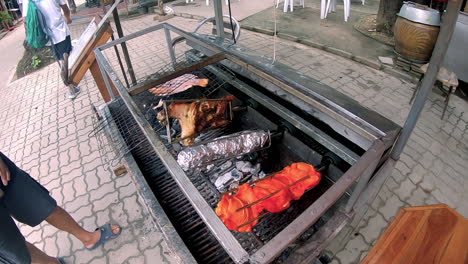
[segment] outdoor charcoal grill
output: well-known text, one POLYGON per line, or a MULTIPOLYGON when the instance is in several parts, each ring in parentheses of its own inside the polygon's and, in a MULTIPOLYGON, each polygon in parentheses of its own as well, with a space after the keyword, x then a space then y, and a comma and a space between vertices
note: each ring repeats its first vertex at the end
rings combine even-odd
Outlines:
MULTIPOLYGON (((268 58, 256 56, 253 52, 216 37, 187 33, 168 24, 160 24, 108 43, 95 50, 96 57, 113 100, 99 108, 96 131, 106 131, 107 140, 116 151, 115 163, 123 158, 134 178, 142 198, 167 238, 169 245, 184 263, 255 263, 284 262, 299 263, 317 258, 328 242, 335 237, 341 229, 359 219, 367 209, 367 202, 374 197, 394 164, 388 156, 401 128, 382 116, 365 108, 342 94, 279 63, 272 64, 268 58), (319 185, 306 193, 283 212, 265 214, 251 232, 241 233, 228 230, 213 210, 220 200, 220 191, 213 183, 215 176, 233 168, 239 159, 247 160, 260 165, 265 174, 275 173, 293 162, 305 161, 323 170, 323 178, 319 185), (183 148, 180 143, 168 140, 180 136, 180 124, 173 122, 167 127, 156 119, 160 100, 216 99, 232 94, 237 98, 232 103, 233 119, 230 125, 201 133, 195 141, 202 142, 245 130, 271 131, 271 145, 243 156, 217 161, 210 167, 203 166, 184 171, 176 161, 177 155, 183 148), (124 73, 119 73, 106 56, 106 50, 124 42, 128 44, 146 34, 155 34, 167 40, 167 51, 150 55, 158 58, 157 63, 140 70, 143 74, 136 85, 127 88, 121 80, 124 73), (188 73, 210 80, 207 87, 195 87, 174 95, 155 96, 146 90, 188 73), (176 37, 183 37, 187 41, 174 47, 171 41, 176 37), (305 257, 297 253, 305 250, 309 253, 305 257), (120 95, 113 94, 112 85, 116 88, 120 95)), ((253 180, 247 177, 239 183, 253 180)))

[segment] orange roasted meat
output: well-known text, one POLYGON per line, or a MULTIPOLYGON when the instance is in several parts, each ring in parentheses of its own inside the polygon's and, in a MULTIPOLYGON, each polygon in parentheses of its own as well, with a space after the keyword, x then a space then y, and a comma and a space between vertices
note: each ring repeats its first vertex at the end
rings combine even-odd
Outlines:
POLYGON ((266 199, 261 202, 263 208, 272 213, 280 212, 289 207, 292 196, 287 185, 273 177, 257 182, 253 188, 253 190, 257 199, 261 199, 277 191, 277 193, 266 199))
POLYGON ((242 232, 251 232, 253 227, 258 221, 247 224, 245 224, 257 217, 252 213, 252 208, 239 209, 248 204, 246 203, 234 195, 225 194, 219 203, 215 211, 216 213, 221 219, 226 226, 231 230, 242 232))
POLYGON ((294 200, 298 200, 304 193, 306 191, 316 186, 320 182, 321 178, 321 174, 315 170, 313 166, 306 163, 301 162, 297 163, 294 163, 289 166, 285 167, 282 171, 278 173, 273 176, 274 178, 279 180, 288 185, 290 185, 289 189, 292 194, 294 200))
POLYGON ((216 213, 230 230, 241 232, 251 232, 253 228, 258 222, 259 215, 265 210, 272 213, 280 212, 288 208, 292 200, 298 200, 308 190, 318 185, 321 179, 321 174, 310 164, 299 162, 286 167, 281 171, 269 177, 256 182, 254 187, 251 187, 249 183, 245 183, 239 187, 235 195, 225 194, 217 206, 216 213))

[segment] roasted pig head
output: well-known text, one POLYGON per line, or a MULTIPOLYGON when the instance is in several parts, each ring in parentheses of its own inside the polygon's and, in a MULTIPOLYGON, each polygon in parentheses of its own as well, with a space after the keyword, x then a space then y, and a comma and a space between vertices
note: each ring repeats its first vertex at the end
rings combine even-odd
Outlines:
POLYGON ((183 145, 188 146, 193 145, 195 137, 202 132, 207 129, 219 128, 229 124, 230 120, 226 119, 226 114, 229 109, 230 102, 234 101, 236 97, 230 95, 217 100, 206 100, 202 99, 187 103, 172 103, 167 108, 167 117, 164 109, 157 114, 157 119, 164 124, 167 118, 178 118, 182 130, 181 135, 183 145))

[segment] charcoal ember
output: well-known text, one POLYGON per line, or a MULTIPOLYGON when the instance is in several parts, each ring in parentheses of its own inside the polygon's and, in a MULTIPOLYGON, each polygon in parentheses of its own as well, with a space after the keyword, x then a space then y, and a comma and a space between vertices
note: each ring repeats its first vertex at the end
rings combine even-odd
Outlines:
POLYGON ((223 189, 224 189, 234 180, 232 176, 230 171, 228 172, 227 172, 221 176, 217 178, 214 184, 215 186, 218 190, 223 189))
POLYGON ((267 175, 262 171, 261 171, 258 176, 261 180, 262 179, 267 175))
POLYGON ((237 182, 235 182, 229 185, 229 190, 235 189, 239 188, 239 183, 237 182))
POLYGON ((233 181, 237 181, 241 180, 244 175, 244 173, 240 171, 235 168, 231 171, 231 177, 235 180, 233 181))
POLYGON ((227 169, 231 167, 232 165, 232 161, 228 161, 224 162, 222 165, 221 163, 220 170, 222 171, 227 169))
POLYGON ((253 167, 251 163, 247 161, 238 161, 237 160, 236 165, 237 170, 238 170, 243 173, 250 173, 253 167))
POLYGON ((211 165, 206 166, 206 171, 210 172, 208 171, 210 171, 215 167, 214 164, 209 164, 211 165))
POLYGON ((261 164, 260 163, 256 164, 251 170, 250 173, 253 175, 258 175, 262 172, 261 169, 261 164))
POLYGON ((236 168, 241 172, 245 174, 258 176, 261 171, 261 165, 262 164, 258 163, 254 165, 251 162, 247 161, 237 161, 236 164, 236 168))

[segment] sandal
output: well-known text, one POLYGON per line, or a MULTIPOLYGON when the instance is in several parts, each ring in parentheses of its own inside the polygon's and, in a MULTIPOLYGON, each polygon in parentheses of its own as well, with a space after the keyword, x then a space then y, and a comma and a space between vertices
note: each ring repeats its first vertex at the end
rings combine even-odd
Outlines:
POLYGON ((119 233, 115 234, 114 234, 110 225, 111 224, 107 224, 95 229, 95 231, 101 230, 101 236, 99 240, 93 247, 89 248, 86 249, 91 250, 93 250, 97 248, 99 246, 110 240, 117 238, 121 233, 122 231, 122 229, 119 225, 119 233))

